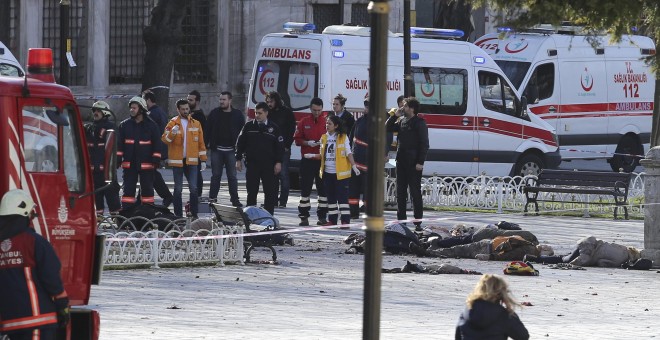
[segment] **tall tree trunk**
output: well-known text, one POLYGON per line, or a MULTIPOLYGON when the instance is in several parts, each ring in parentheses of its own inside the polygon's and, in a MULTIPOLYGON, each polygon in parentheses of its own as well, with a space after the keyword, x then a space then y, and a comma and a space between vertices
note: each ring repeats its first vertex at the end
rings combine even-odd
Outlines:
POLYGON ((435 2, 436 11, 433 25, 435 28, 458 29, 463 30, 464 34, 461 40, 467 41, 474 30, 474 26, 472 22, 471 5, 465 0, 441 0, 435 2))
POLYGON ((169 88, 171 81, 173 67, 176 54, 183 37, 181 26, 186 10, 190 6, 190 2, 186 0, 159 0, 157 4, 153 9, 151 13, 152 16, 150 25, 144 28, 143 37, 146 48, 146 52, 144 60, 144 72, 142 80, 142 90, 152 88, 156 96, 158 105, 168 112, 168 106, 169 88))

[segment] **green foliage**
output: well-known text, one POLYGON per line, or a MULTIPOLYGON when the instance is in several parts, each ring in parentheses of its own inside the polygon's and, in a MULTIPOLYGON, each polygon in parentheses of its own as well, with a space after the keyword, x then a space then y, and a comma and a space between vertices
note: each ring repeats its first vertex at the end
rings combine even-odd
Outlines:
MULTIPOLYGON (((585 31, 592 34, 603 32, 610 33, 613 41, 619 41, 623 35, 632 34, 642 34, 650 37, 655 41, 657 47, 660 37, 660 1, 655 0, 508 0, 470 0, 475 7, 487 6, 503 13, 502 17, 497 18, 499 24, 517 28, 525 28, 534 26, 542 23, 547 24, 560 25, 565 22, 584 27, 585 31), (638 28, 637 33, 632 28, 638 28)), ((660 54, 656 55, 651 61, 657 79, 660 74, 659 66, 660 54)))

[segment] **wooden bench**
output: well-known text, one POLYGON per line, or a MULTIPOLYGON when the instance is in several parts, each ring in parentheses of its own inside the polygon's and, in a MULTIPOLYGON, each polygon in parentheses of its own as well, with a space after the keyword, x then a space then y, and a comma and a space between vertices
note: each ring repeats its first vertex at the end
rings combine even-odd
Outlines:
POLYGON ((614 203, 608 203, 604 202, 600 204, 615 204, 614 214, 614 218, 617 219, 617 211, 619 207, 623 207, 625 215, 625 219, 628 219, 628 212, 627 205, 628 191, 631 178, 631 174, 627 173, 588 171, 554 170, 545 169, 535 178, 531 177, 527 179, 524 191, 527 201, 524 208, 524 212, 527 213, 529 204, 534 204, 536 213, 538 215, 539 210, 537 201, 551 201, 539 199, 539 193, 545 192, 552 193, 598 194, 605 195, 610 195, 614 197, 614 203))
MULTIPOLYGON (((258 224, 260 222, 266 220, 272 220, 274 230, 278 225, 278 221, 271 217, 263 217, 256 220, 251 220, 243 210, 242 208, 214 203, 208 203, 215 216, 218 221, 226 225, 239 225, 244 227, 247 233, 253 233, 257 234, 261 231, 265 231, 269 228, 258 224), (264 227, 259 230, 251 229, 251 226, 255 226, 264 227)), ((264 247, 271 250, 273 262, 276 262, 277 258, 276 252, 272 245, 272 236, 268 234, 266 235, 244 236, 244 257, 246 262, 250 263, 250 252, 256 247, 264 247)))

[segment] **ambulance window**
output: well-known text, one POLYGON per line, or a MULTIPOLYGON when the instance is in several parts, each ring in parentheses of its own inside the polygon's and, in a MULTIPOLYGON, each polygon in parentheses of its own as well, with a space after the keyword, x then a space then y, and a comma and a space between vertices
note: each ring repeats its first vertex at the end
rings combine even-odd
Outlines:
POLYGON ((316 68, 316 64, 304 63, 292 63, 289 68, 287 89, 285 93, 288 94, 282 96, 286 104, 286 97, 289 99, 288 106, 295 110, 299 110, 308 107, 312 98, 316 97, 316 81, 317 77, 316 68))
POLYGON ((32 106, 24 106, 22 111, 23 117, 23 145, 25 153, 25 162, 26 170, 32 172, 52 173, 58 172, 60 168, 59 155, 58 132, 58 126, 49 116, 48 111, 52 112, 56 111, 56 107, 32 106))
POLYGON ((0 63, 0 75, 4 76, 23 77, 23 73, 21 69, 14 65, 4 63, 0 63))
POLYGON ((546 63, 537 67, 531 77, 525 90, 524 95, 527 97, 528 103, 533 104, 537 103, 541 100, 549 98, 553 96, 555 73, 553 63, 546 63))
POLYGON ((255 103, 265 101, 266 94, 271 91, 277 91, 280 75, 280 64, 276 61, 260 61, 257 67, 257 71, 255 77, 256 80, 253 85, 253 96, 252 101, 255 103))
POLYGON ((84 176, 82 160, 82 151, 81 149, 83 145, 82 134, 78 129, 77 116, 72 106, 66 106, 63 110, 61 116, 70 123, 63 126, 63 133, 62 135, 64 151, 64 170, 69 191, 76 192, 82 192, 84 189, 84 176))
POLYGON ((479 71, 478 75, 479 79, 480 94, 483 105, 486 109, 507 114, 513 116, 517 116, 517 114, 519 105, 514 92, 507 82, 499 75, 494 73, 483 71, 479 71))
POLYGON ((467 71, 463 69, 443 68, 413 67, 412 70, 414 86, 413 89, 413 94, 420 102, 420 112, 430 114, 438 114, 461 115, 465 114, 467 107, 467 71))
POLYGON ((496 62, 501 69, 507 77, 517 89, 520 89, 522 83, 532 63, 526 62, 508 61, 496 60, 496 62))
POLYGON ((252 94, 252 98, 253 103, 264 101, 267 93, 271 91, 275 91, 279 93, 286 106, 290 107, 294 110, 299 110, 307 108, 311 99, 318 96, 318 64, 293 62, 289 61, 276 61, 262 60, 257 64, 256 80, 253 85, 252 94))

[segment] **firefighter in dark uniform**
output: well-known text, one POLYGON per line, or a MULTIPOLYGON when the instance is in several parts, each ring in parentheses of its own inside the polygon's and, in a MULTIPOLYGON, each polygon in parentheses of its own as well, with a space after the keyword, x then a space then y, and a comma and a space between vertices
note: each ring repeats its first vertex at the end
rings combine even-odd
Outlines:
MULTIPOLYGON (((86 131, 95 191, 105 185, 104 167, 106 159, 106 139, 109 130, 116 130, 115 125, 108 119, 111 115, 110 107, 105 101, 97 101, 92 105, 93 123, 86 126, 86 131)), ((115 180, 110 186, 103 191, 95 194, 96 214, 102 216, 105 208, 104 198, 107 202, 110 214, 117 214, 121 208, 119 197, 119 185, 115 180)))
MULTIPOLYGON (((420 106, 419 101, 413 97, 409 97, 404 100, 403 108, 398 110, 395 115, 391 116, 386 122, 387 132, 398 132, 398 141, 396 159, 397 219, 406 220, 406 204, 408 188, 412 201, 415 219, 421 219, 423 215, 423 206, 421 190, 421 180, 423 167, 429 147, 428 128, 425 120, 417 116, 420 106)), ((421 222, 414 222, 417 231, 421 230, 421 222)))
POLYGON ((138 177, 140 181, 141 203, 154 203, 154 170, 160 163, 161 155, 160 150, 161 136, 157 124, 147 116, 147 104, 143 98, 136 96, 129 101, 130 115, 131 117, 121 122, 118 131, 117 160, 123 170, 123 178, 124 188, 121 200, 123 210, 133 206, 137 201, 135 196, 138 177))
POLYGON ((69 300, 60 274, 61 264, 51 244, 43 237, 30 227, 30 222, 36 215, 36 205, 28 192, 20 189, 7 191, 0 202, 0 339, 4 333, 12 339, 56 339, 56 327, 65 328, 69 321, 69 300))
POLYGON ((264 194, 264 208, 273 216, 276 203, 277 195, 275 176, 280 173, 282 160, 284 152, 284 141, 278 126, 272 122, 268 120, 268 105, 264 102, 258 102, 255 108, 255 119, 245 124, 238 137, 236 144, 236 168, 240 173, 243 168, 243 159, 245 159, 246 169, 247 206, 256 206, 256 201, 260 180, 262 185, 264 194))

